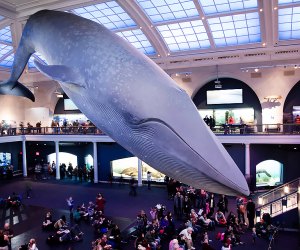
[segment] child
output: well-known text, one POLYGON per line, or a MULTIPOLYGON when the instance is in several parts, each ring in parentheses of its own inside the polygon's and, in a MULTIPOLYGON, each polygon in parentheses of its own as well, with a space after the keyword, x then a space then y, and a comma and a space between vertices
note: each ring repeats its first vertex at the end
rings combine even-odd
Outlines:
POLYGON ((254 226, 252 229, 252 242, 254 245, 257 237, 256 233, 256 229, 254 226))

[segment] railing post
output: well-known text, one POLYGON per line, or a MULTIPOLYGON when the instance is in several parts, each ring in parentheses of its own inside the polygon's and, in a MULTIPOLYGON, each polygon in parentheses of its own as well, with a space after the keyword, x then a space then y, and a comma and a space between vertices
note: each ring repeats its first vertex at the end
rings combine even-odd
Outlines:
POLYGON ((94 183, 98 183, 98 162, 97 157, 98 153, 97 148, 97 142, 93 142, 93 157, 94 173, 94 183))
POLYGON ((55 145, 56 159, 56 179, 59 180, 60 178, 60 171, 59 156, 59 141, 55 141, 55 145))
POLYGON ((23 176, 26 177, 27 177, 27 166, 26 151, 26 141, 25 136, 22 141, 22 155, 23 171, 23 176))

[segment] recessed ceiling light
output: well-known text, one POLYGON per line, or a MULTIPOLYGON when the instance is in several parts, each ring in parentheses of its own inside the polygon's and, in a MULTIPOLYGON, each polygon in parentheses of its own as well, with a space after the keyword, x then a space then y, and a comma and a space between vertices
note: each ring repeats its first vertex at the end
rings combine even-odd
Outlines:
POLYGON ((277 10, 278 9, 277 5, 275 8, 274 6, 274 10, 277 10))
POLYGON ((254 71, 257 72, 259 71, 259 68, 255 68, 254 71))
POLYGON ((262 12, 264 10, 262 8, 258 11, 262 12))

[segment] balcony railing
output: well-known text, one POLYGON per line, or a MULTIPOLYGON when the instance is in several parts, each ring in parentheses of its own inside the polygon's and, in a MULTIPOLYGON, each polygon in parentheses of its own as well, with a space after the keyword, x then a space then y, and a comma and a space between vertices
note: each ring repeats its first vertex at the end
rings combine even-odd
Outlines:
POLYGON ((265 193, 262 195, 258 196, 258 204, 261 206, 257 208, 257 210, 261 216, 265 213, 269 213, 272 217, 274 217, 292 209, 298 207, 298 194, 300 186, 300 178, 298 178, 294 180, 271 190, 269 192, 265 193))
MULTIPOLYGON (((278 135, 293 135, 300 134, 300 124, 260 124, 256 125, 224 124, 217 125, 211 130, 217 135, 278 135)), ((67 135, 69 134, 76 135, 80 134, 99 135, 105 135, 101 130, 94 126, 61 126, 59 127, 20 127, 14 128, 4 127, 0 128, 0 136, 4 136, 9 135, 9 136, 26 134, 34 135, 39 134, 43 135, 50 134, 63 134, 67 135)))

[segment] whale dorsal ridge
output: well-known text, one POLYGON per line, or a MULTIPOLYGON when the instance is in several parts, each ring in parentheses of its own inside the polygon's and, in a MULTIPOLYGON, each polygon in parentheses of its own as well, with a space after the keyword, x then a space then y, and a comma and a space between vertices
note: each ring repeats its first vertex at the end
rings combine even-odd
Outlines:
POLYGON ((72 69, 72 68, 62 65, 49 65, 43 64, 35 60, 34 63, 38 70, 54 80, 61 82, 68 83, 76 86, 85 88, 86 87, 84 77, 77 71, 72 69))

